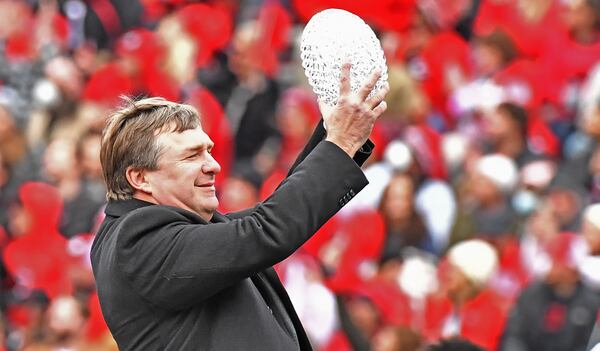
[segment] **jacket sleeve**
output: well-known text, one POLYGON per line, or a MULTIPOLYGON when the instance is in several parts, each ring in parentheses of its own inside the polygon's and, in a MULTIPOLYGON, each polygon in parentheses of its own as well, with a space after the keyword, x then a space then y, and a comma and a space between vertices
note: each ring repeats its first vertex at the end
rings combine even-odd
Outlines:
POLYGON ((505 328, 502 335, 498 349, 501 351, 529 351, 526 340, 527 329, 531 327, 527 322, 527 316, 525 312, 527 309, 527 305, 531 303, 528 300, 529 291, 525 290, 513 307, 505 324, 505 328))
MULTIPOLYGON (((320 142, 326 137, 326 131, 324 127, 323 120, 321 119, 312 134, 309 140, 302 151, 296 159, 294 163, 289 169, 288 176, 294 172, 296 168, 316 146, 320 142)), ((375 145, 369 138, 365 143, 357 152, 353 158, 358 166, 362 166, 371 154, 375 146, 375 145)))
MULTIPOLYGON (((289 177, 296 169, 300 164, 325 137, 326 135, 326 131, 323 125, 323 120, 321 119, 307 143, 290 168, 286 177, 289 177)), ((365 143, 357 152, 353 158, 356 164, 360 167, 370 156, 375 146, 375 145, 369 138, 365 143)), ((247 209, 237 212, 227 214, 227 217, 234 219, 244 217, 254 211, 254 207, 250 209, 247 209)))
POLYGON ((283 182, 279 189, 247 216, 226 223, 190 224, 188 216, 193 214, 171 208, 167 212, 164 206, 150 206, 133 211, 119 223, 116 253, 117 266, 127 277, 138 292, 150 302, 161 307, 175 310, 187 308, 244 279, 275 264, 290 255, 308 239, 354 195, 368 183, 358 165, 334 144, 325 141, 318 144, 290 177, 283 182))

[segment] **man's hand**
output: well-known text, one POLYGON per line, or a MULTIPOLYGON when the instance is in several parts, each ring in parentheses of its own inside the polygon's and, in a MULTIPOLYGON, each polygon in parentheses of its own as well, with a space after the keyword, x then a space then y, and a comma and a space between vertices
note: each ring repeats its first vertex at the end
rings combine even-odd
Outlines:
POLYGON ((340 86, 340 96, 335 107, 328 111, 322 105, 321 108, 327 133, 326 140, 334 143, 342 149, 352 158, 369 137, 375 122, 388 106, 384 100, 385 96, 389 90, 387 83, 380 91, 370 98, 367 97, 373 89, 381 74, 378 70, 371 75, 357 93, 351 93, 350 74, 351 64, 347 63, 342 66, 340 86))

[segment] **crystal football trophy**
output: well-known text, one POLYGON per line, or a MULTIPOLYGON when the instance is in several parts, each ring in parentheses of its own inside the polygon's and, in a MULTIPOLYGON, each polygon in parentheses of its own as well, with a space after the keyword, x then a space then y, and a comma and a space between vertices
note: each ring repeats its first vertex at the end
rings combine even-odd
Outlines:
POLYGON ((346 62, 352 62, 350 78, 352 91, 356 93, 375 69, 379 69, 382 74, 369 96, 369 98, 382 88, 388 77, 385 57, 379 41, 370 27, 359 17, 349 12, 338 9, 328 9, 314 15, 304 29, 301 39, 301 53, 302 65, 309 82, 321 103, 331 107, 335 106, 339 97, 341 67, 346 62))

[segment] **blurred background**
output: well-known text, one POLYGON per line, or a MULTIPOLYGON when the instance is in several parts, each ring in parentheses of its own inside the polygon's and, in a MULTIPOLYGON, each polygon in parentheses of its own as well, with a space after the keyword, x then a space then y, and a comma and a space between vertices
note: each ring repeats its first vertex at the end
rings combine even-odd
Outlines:
POLYGON ((213 153, 223 168, 216 180, 221 212, 244 209, 268 197, 283 178, 321 116, 301 66, 298 43, 305 23, 317 12, 326 8, 344 8, 362 17, 376 31, 386 55, 389 72, 388 110, 376 125, 372 137, 377 146, 364 170, 371 183, 297 252, 276 267, 316 350, 348 350, 411 351, 454 337, 487 350, 584 350, 598 317, 600 302, 600 259, 594 255, 600 235, 600 177, 600 0, 204 0, 0 0, 0 350, 117 350, 101 316, 88 257, 96 226, 102 220, 105 192, 99 160, 101 131, 111 110, 119 103, 119 95, 160 96, 195 106, 201 112, 203 127, 217 144, 213 153))

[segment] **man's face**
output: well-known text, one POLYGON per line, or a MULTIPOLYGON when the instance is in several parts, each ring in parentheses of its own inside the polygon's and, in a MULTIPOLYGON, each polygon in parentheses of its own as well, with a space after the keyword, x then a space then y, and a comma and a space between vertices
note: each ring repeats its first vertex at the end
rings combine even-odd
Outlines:
POLYGON ((170 132, 162 133, 157 136, 157 142, 162 151, 158 163, 158 170, 146 172, 146 179, 150 187, 151 195, 158 204, 182 208, 196 213, 206 220, 210 220, 218 205, 218 200, 216 196, 214 183, 216 174, 221 170, 220 166, 211 155, 211 151, 214 144, 201 127, 181 132, 170 132))

